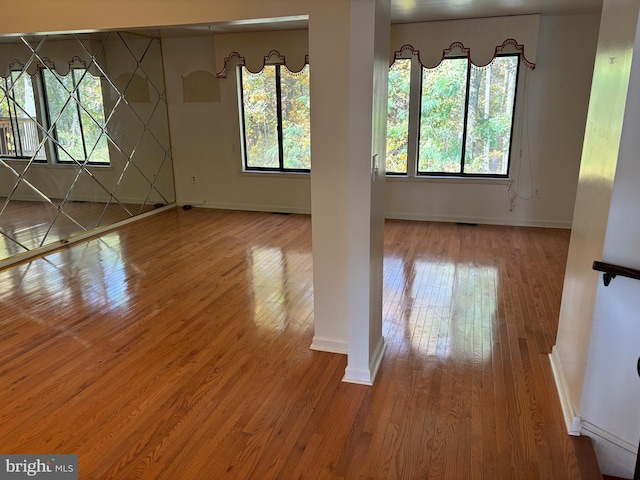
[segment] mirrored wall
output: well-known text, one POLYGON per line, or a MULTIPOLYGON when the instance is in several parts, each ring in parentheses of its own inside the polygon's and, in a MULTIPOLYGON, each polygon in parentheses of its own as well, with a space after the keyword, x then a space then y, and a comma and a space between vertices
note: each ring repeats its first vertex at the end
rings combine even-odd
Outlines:
POLYGON ((65 242, 72 237, 140 214, 175 201, 171 153, 160 39, 118 31, 87 34, 0 38, 0 261, 54 243, 65 242))

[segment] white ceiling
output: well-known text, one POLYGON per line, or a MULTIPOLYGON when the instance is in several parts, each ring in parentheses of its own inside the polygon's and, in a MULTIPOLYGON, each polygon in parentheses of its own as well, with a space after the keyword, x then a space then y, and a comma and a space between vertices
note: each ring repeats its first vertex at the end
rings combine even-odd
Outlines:
POLYGON ((531 14, 556 15, 573 14, 600 13, 602 6, 602 0, 391 0, 391 10, 392 22, 399 23, 468 18, 503 16, 531 14))
MULTIPOLYGON (((602 6, 602 0, 391 0, 391 17, 392 23, 406 23, 432 21, 531 14, 556 15, 600 13, 602 6)), ((257 19, 234 22, 219 23, 196 26, 165 28, 158 32, 163 37, 190 35, 198 35, 205 31, 209 31, 217 33, 230 32, 303 29, 308 27, 308 20, 306 16, 296 17, 257 19)))
MULTIPOLYGON (((391 23, 409 23, 431 21, 475 18, 532 14, 553 15, 563 15, 600 13, 602 8, 602 0, 391 0, 391 23)), ((200 35, 207 30, 214 33, 232 32, 304 29, 308 27, 308 16, 297 16, 295 17, 255 19, 241 21, 177 27, 144 28, 131 30, 159 37, 166 37, 190 35, 200 35)), ((0 43, 10 43, 18 41, 15 37, 0 37, 0 43)))

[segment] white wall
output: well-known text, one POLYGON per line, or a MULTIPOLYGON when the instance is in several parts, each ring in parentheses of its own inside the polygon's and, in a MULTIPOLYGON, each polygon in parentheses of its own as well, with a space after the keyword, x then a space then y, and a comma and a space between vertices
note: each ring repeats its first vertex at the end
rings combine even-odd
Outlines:
POLYGON ((561 393, 564 397, 565 417, 578 414, 591 327, 598 276, 591 268, 591 263, 601 257, 620 140, 638 8, 635 0, 627 0, 623 2, 606 1, 603 9, 582 157, 571 238, 567 264, 556 344, 554 353, 561 393))
MULTIPOLYGON (((214 75, 225 66, 216 64, 216 58, 222 59, 230 54, 234 38, 238 38, 240 47, 246 43, 246 35, 233 34, 229 35, 178 38, 166 38, 162 41, 175 174, 177 203, 222 208, 310 213, 310 179, 308 174, 279 175, 242 172, 237 87, 235 69, 230 67, 227 78, 216 80, 219 91, 220 102, 184 102, 182 94, 182 78, 194 71, 204 71, 214 75)), ((257 53, 262 58, 277 46, 283 55, 289 52, 281 46, 282 39, 275 39, 271 44, 265 44, 254 34, 248 34, 248 38, 254 38, 253 50, 238 48, 251 59, 257 53)), ((300 39, 299 31, 278 35, 283 38, 300 39)))
POLYGON ((595 15, 575 16, 542 17, 540 23, 536 68, 532 71, 520 70, 528 76, 526 92, 519 92, 518 115, 524 115, 522 136, 515 135, 514 141, 519 142, 523 150, 521 160, 516 153, 512 161, 512 190, 508 191, 508 183, 499 181, 465 180, 390 179, 387 183, 387 216, 393 218, 490 223, 509 225, 542 225, 568 228, 571 224, 594 58, 599 17, 595 15), (541 198, 531 198, 533 185, 540 187, 541 198), (510 198, 516 189, 519 194, 514 207, 510 209, 510 198), (523 101, 522 93, 527 94, 523 101))
MULTIPOLYGON (((640 397, 640 379, 636 370, 640 347, 640 281, 618 277, 607 288, 599 281, 595 301, 592 330, 580 409, 583 430, 596 439, 596 450, 603 472, 622 477, 632 477, 640 435, 640 415, 637 402, 640 397)), ((637 158, 640 147, 640 109, 640 29, 636 28, 636 37, 617 164, 602 256, 603 261, 640 270, 640 223, 638 219, 640 212, 640 163, 637 158)))
POLYGON ((637 106, 640 101, 640 68, 638 54, 638 15, 640 0, 605 0, 603 7, 573 223, 557 337, 551 358, 567 425, 574 434, 587 434, 593 438, 601 470, 605 473, 627 478, 632 476, 640 429, 637 403, 640 387, 636 369, 640 331, 638 320, 640 284, 623 278, 616 278, 608 288, 603 287, 601 275, 591 269, 592 261, 602 259, 607 262, 639 268, 640 236, 638 221, 640 166, 637 161, 639 116, 637 106))
MULTIPOLYGON (((506 181, 410 179, 390 178, 386 183, 386 216, 392 218, 567 227, 571 224, 599 19, 597 15, 541 17, 536 69, 528 74, 527 101, 519 103, 518 108, 526 110, 525 132, 522 138, 523 160, 515 159, 511 169, 514 177, 520 169, 519 182, 514 180, 511 192, 506 181), (529 199, 533 184, 540 187, 541 198, 529 199), (520 196, 510 210, 510 197, 517 187, 520 196)), ((310 183, 307 175, 273 175, 242 173, 241 167, 240 139, 236 84, 233 69, 226 79, 219 80, 220 101, 216 103, 188 104, 182 102, 181 77, 196 69, 216 73, 223 68, 222 59, 234 50, 250 58, 265 56, 272 48, 279 48, 281 54, 287 54, 287 38, 291 37, 292 56, 299 56, 300 32, 269 33, 268 41, 258 41, 260 35, 250 34, 251 43, 241 34, 219 36, 190 38, 170 38, 162 40, 169 101, 177 196, 178 203, 227 208, 273 211, 310 212, 310 183)), ((394 27, 396 37, 405 40, 402 25, 394 27)))

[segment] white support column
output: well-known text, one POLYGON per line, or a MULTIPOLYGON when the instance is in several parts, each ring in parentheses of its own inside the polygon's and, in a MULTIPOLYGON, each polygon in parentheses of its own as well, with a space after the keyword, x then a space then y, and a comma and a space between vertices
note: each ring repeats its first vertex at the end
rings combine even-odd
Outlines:
POLYGON ((350 298, 349 325, 349 356, 344 381, 372 385, 384 354, 385 344, 382 335, 382 275, 384 235, 384 176, 385 166, 389 35, 390 31, 389 0, 352 0, 351 33, 350 118, 351 140, 350 157, 351 183, 349 207, 354 228, 350 233, 350 286, 355 294, 350 298))
POLYGON ((311 126, 311 194, 315 333, 311 349, 347 354, 348 346, 348 249, 347 242, 349 226, 348 212, 349 172, 349 75, 350 53, 349 42, 350 0, 334 0, 320 3, 309 15, 309 33, 311 126))
POLYGON ((384 340, 382 336, 382 277, 384 210, 384 183, 389 33, 389 0, 345 0, 330 3, 331 11, 319 8, 310 15, 311 109, 312 172, 311 179, 314 271, 315 325, 316 329, 312 349, 349 353, 344 381, 372 385, 384 353, 384 340))

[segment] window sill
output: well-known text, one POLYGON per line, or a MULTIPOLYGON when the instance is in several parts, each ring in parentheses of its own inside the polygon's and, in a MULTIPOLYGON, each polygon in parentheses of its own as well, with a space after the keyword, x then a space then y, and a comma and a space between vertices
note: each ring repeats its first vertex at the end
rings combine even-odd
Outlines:
POLYGON ((470 177, 433 176, 406 176, 386 175, 386 181, 393 183, 397 182, 402 183, 406 182, 427 183, 432 183, 469 184, 500 185, 507 185, 511 182, 511 178, 492 178, 470 177))
MULTIPOLYGON (((14 162, 18 164, 22 164, 30 162, 30 158, 22 158, 8 157, 2 156, 0 159, 4 162, 14 162)), ((35 160, 31 163, 34 165, 38 164, 40 165, 47 164, 47 160, 35 160)))
MULTIPOLYGON (((98 169, 108 169, 112 167, 111 163, 107 164, 87 164, 83 167, 90 170, 95 168, 98 169)), ((49 164, 56 167, 57 168, 62 168, 67 167, 76 168, 79 166, 75 163, 63 162, 57 162, 59 163, 49 164)))
POLYGON ((264 178, 268 177, 275 178, 289 178, 306 179, 310 178, 310 172, 291 172, 269 171, 248 171, 244 170, 240 172, 241 176, 246 177, 251 177, 264 178))
MULTIPOLYGON (((50 163, 47 161, 32 161, 29 168, 52 168, 65 170, 66 169, 77 169, 78 165, 74 163, 50 163)), ((3 156, 2 161, 6 163, 13 164, 19 166, 29 162, 29 160, 27 159, 4 158, 3 156)), ((89 164, 84 167, 89 170, 96 169, 102 170, 105 169, 111 170, 113 166, 110 164, 89 164)))

